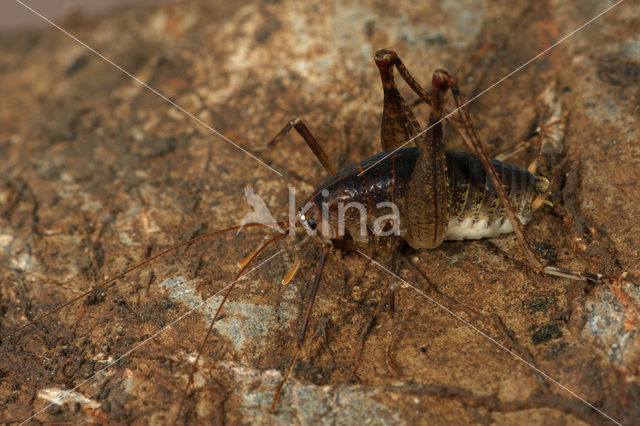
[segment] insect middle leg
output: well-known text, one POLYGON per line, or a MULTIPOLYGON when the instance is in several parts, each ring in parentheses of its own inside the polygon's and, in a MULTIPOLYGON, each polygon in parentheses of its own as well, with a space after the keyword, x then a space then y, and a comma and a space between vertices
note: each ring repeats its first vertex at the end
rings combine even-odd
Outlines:
POLYGON ((393 333, 395 318, 395 290, 396 282, 394 281, 387 286, 385 292, 377 303, 375 308, 369 319, 359 334, 359 346, 357 351, 357 355, 353 363, 351 375, 355 377, 362 357, 366 341, 372 330, 375 324, 379 322, 386 307, 387 313, 386 321, 382 322, 381 326, 383 339, 388 338, 385 351, 385 358, 388 368, 395 373, 400 372, 394 361, 392 354, 394 339, 393 333))
POLYGON ((312 311, 319 287, 327 257, 332 246, 326 245, 323 249, 322 257, 318 265, 317 273, 312 286, 308 303, 306 307, 302 326, 300 329, 296 343, 296 348, 287 368, 285 374, 276 391, 272 403, 271 410, 274 411, 277 405, 280 395, 285 384, 292 371, 301 351, 305 338, 312 311))
POLYGON ((332 176, 336 175, 338 171, 325 152, 319 144, 306 125, 298 116, 288 122, 279 133, 270 140, 267 144, 267 148, 274 148, 277 143, 293 129, 302 137, 327 172, 332 176))

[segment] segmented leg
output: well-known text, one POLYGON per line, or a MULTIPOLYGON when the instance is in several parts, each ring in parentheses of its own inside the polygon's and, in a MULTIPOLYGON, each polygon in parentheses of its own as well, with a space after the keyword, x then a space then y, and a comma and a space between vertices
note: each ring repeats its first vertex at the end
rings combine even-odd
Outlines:
MULTIPOLYGON (((472 121, 466 106, 466 102, 461 93, 455 80, 444 71, 441 71, 442 78, 446 80, 452 92, 460 119, 460 126, 452 126, 461 137, 469 149, 477 155, 494 187, 502 205, 512 225, 516 237, 527 260, 534 271, 541 274, 547 274, 577 280, 597 283, 618 284, 625 281, 626 273, 619 277, 606 277, 599 274, 571 270, 547 265, 548 261, 540 257, 533 249, 527 237, 522 224, 518 218, 516 211, 501 182, 472 121)), ((416 94, 425 102, 431 104, 433 110, 433 96, 420 86, 404 66, 395 52, 387 51, 394 59, 394 64, 403 78, 416 94)), ((437 128, 438 123, 429 125, 429 130, 437 128)))
MULTIPOLYGON (((386 363, 391 371, 398 374, 398 369, 392 357, 393 341, 393 326, 395 319, 395 294, 396 282, 394 281, 387 286, 387 294, 377 303, 375 311, 363 329, 360 335, 359 349, 357 353, 357 357, 353 364, 352 375, 355 375, 361 359, 365 343, 369 334, 371 331, 375 322, 381 315, 383 309, 386 303, 388 314, 388 318, 383 324, 383 333, 389 340, 386 346, 385 353, 386 363)), ((396 245, 397 237, 394 233, 391 238, 391 271, 397 275, 398 269, 398 251, 396 245)), ((360 252, 359 249, 353 247, 346 250, 360 252)), ((373 251, 370 255, 375 256, 373 251)), ((371 263, 370 259, 367 263, 371 263)))
MULTIPOLYGON (((415 137, 422 138, 420 127, 411 108, 423 102, 431 106, 431 94, 419 85, 406 69, 395 51, 381 49, 376 52, 374 57, 380 73, 385 97, 381 129, 381 140, 383 150, 389 151, 412 145, 415 137), (396 67, 404 81, 418 94, 419 98, 410 104, 407 103, 396 88, 393 73, 392 66, 396 67)), ((458 119, 443 108, 443 116, 447 123, 454 128, 462 126, 458 119)))
POLYGON ((539 129, 530 137, 524 140, 522 140, 513 146, 501 152, 493 157, 496 160, 503 162, 525 150, 533 146, 537 147, 537 152, 527 168, 530 173, 536 174, 544 136, 542 133, 542 129, 539 129))
MULTIPOLYGON (((397 373, 398 369, 393 360, 392 354, 393 344, 393 325, 395 321, 395 294, 396 282, 392 282, 387 288, 389 321, 387 322, 386 333, 390 338, 385 351, 387 363, 390 369, 397 373)), ((398 276, 398 248, 396 242, 398 236, 393 233, 391 247, 392 247, 391 270, 394 275, 398 276)))
POLYGON ((275 393, 272 404, 271 410, 274 411, 283 388, 291 372, 300 353, 306 334, 312 310, 318 290, 326 260, 331 248, 332 247, 328 245, 324 247, 323 252, 314 281, 308 303, 306 308, 302 326, 299 333, 294 354, 290 361, 284 376, 275 393))
POLYGON ((522 224, 518 218, 516 211, 511 200, 507 195, 505 190, 489 157, 472 122, 463 98, 455 82, 452 87, 452 91, 456 105, 465 125, 466 123, 463 139, 465 143, 480 159, 487 174, 495 188, 497 193, 514 230, 517 239, 530 265, 536 272, 541 273, 545 272, 546 265, 548 261, 540 257, 533 249, 527 237, 522 224))
MULTIPOLYGON (((494 156, 494 159, 503 162, 523 151, 531 147, 540 143, 540 134, 536 133, 528 138, 519 142, 513 146, 505 150, 494 156)), ((528 169, 531 173, 535 173, 535 168, 534 171, 528 169)), ((536 162, 536 159, 532 160, 536 162)))
POLYGON ((514 229, 514 232, 525 255, 531 266, 536 272, 582 281, 588 281, 596 283, 618 284, 625 281, 626 273, 619 277, 606 277, 600 274, 571 270, 547 265, 548 260, 541 258, 533 249, 528 239, 521 223, 516 214, 511 202, 504 189, 501 185, 495 169, 491 163, 485 149, 471 120, 470 116, 466 107, 466 103, 457 86, 453 86, 452 91, 456 105, 466 124, 466 138, 462 138, 468 146, 476 152, 493 184, 498 190, 497 192, 514 229))
POLYGON ((556 93, 556 84, 554 80, 547 87, 538 98, 537 106, 539 118, 539 125, 532 136, 526 140, 520 142, 513 147, 495 156, 495 160, 504 161, 521 151, 531 146, 536 146, 537 150, 537 154, 533 159, 527 168, 528 172, 536 174, 540 160, 543 156, 549 159, 557 156, 563 151, 563 143, 566 125, 565 124, 565 115, 561 104, 556 93))
POLYGON ((287 236, 290 232, 286 231, 287 232, 275 236, 264 244, 255 252, 251 256, 247 261, 243 262, 241 269, 237 274, 235 278, 229 286, 224 295, 206 332, 205 336, 200 345, 196 358, 193 362, 189 377, 181 398, 178 411, 173 423, 177 423, 177 421, 180 416, 189 391, 194 381, 194 377, 197 370, 197 366, 205 347, 212 332, 214 326, 230 294, 246 271, 251 262, 254 260, 269 246, 280 239, 287 236))
MULTIPOLYGON (((490 43, 485 43, 466 61, 462 65, 457 71, 455 75, 459 76, 459 81, 467 82, 472 73, 478 70, 477 64, 484 56, 487 51, 491 50, 494 46, 490 43)), ((416 98, 409 104, 411 108, 413 108, 423 103, 425 101, 420 98, 416 98)), ((445 111, 444 115, 449 114, 445 111)), ((449 122, 448 124, 453 124, 449 122)))
POLYGON ((406 193, 403 199, 403 219, 407 229, 406 240, 413 248, 434 248, 440 245, 447 231, 448 215, 446 160, 443 137, 442 120, 442 104, 445 94, 449 87, 449 76, 441 71, 436 71, 433 76, 432 81, 433 92, 431 98, 431 108, 429 126, 424 134, 424 138, 416 138, 416 142, 419 148, 419 152, 414 169, 409 179, 406 193))
MULTIPOLYGON (((515 350, 530 363, 534 365, 535 361, 529 350, 521 346, 507 328, 499 316, 495 314, 491 314, 481 313, 460 303, 460 302, 442 293, 429 279, 425 274, 408 256, 401 254, 403 262, 407 265, 417 280, 416 283, 423 282, 429 287, 421 289, 425 296, 431 294, 430 298, 454 312, 465 320, 478 326, 483 323, 492 325, 495 331, 500 335, 503 342, 505 342, 507 347, 515 350)), ((541 390, 546 393, 548 390, 548 385, 539 372, 534 370, 536 377, 542 388, 541 390)), ((493 333, 485 333, 489 335, 493 333)))
POLYGON ((296 117, 288 122, 284 127, 272 140, 267 143, 267 148, 272 148, 286 135, 293 129, 303 138, 316 157, 328 173, 332 176, 336 175, 338 171, 329 158, 305 124, 300 118, 296 117))
MULTIPOLYGON (((390 297, 391 288, 390 285, 387 289, 387 294, 382 296, 380 300, 376 304, 374 311, 361 331, 359 335, 359 340, 357 354, 356 358, 354 360, 351 375, 355 377, 362 358, 365 344, 374 326, 381 316, 383 310, 385 305, 389 306, 389 310, 393 310, 394 303, 390 297)), ((397 372, 397 368, 393 362, 391 355, 392 344, 388 343, 385 354, 387 364, 390 370, 397 372)), ((388 321, 383 324, 384 330, 383 335, 391 336, 391 331, 393 328, 393 324, 388 321)))
MULTIPOLYGON (((484 67, 478 67, 478 63, 481 59, 485 58, 485 54, 489 51, 494 49, 494 45, 491 43, 484 43, 481 47, 476 50, 476 52, 471 55, 469 59, 464 62, 455 72, 455 75, 459 76, 459 81, 467 82, 473 72, 479 69, 486 68, 484 67)), ((483 70, 483 75, 487 72, 483 70)), ((495 54, 490 56, 495 57, 495 54)))
MULTIPOLYGON (((455 80, 444 71, 440 71, 439 78, 444 89, 443 95, 449 87, 453 94, 461 121, 462 127, 453 126, 456 132, 460 135, 471 151, 477 155, 482 163, 491 181, 494 186, 507 215, 512 224, 515 233, 527 259, 535 271, 541 272, 546 263, 535 253, 527 239, 522 225, 518 219, 516 211, 503 186, 473 125, 455 80)), ((432 110, 427 135, 431 130, 439 129, 440 139, 442 131, 441 124, 442 110, 440 105, 440 111, 433 112, 434 106, 433 97, 413 78, 396 53, 392 53, 396 67, 403 78, 414 92, 423 100, 431 103, 432 110), (433 117, 437 117, 436 121, 431 122, 433 117)), ((439 82, 433 81, 434 90, 439 82)), ((444 197, 446 204, 446 193, 444 197)), ((419 163, 415 163, 417 168, 419 163)))
POLYGON ((380 50, 375 54, 374 59, 379 71, 383 87, 384 99, 383 110, 381 122, 381 143, 383 151, 391 151, 400 147, 408 141, 413 140, 420 132, 420 126, 413 112, 396 87, 393 74, 393 56, 384 50, 380 50))

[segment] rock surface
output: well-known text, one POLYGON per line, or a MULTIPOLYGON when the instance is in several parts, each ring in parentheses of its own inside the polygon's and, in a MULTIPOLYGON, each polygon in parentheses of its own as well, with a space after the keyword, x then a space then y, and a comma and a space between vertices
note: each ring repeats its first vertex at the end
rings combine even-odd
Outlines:
MULTIPOLYGON (((125 8, 93 20, 73 15, 59 25, 133 75, 286 175, 282 178, 54 28, 1 35, 0 40, 0 284, 0 324, 2 336, 148 256, 199 234, 237 224, 247 211, 243 188, 250 184, 278 217, 287 217, 288 185, 296 185, 299 201, 327 176, 297 136, 286 137, 276 152, 259 150, 291 117, 302 116, 332 159, 342 167, 378 152, 382 94, 372 54, 381 47, 396 49, 414 75, 426 85, 433 70, 444 67, 456 75, 470 99, 609 6, 609 1, 568 2, 399 1, 392 7, 382 2, 283 2, 190 2, 154 7, 125 8)), ((310 242, 301 253, 303 267, 289 286, 278 284, 293 262, 289 243, 284 241, 261 258, 286 250, 239 283, 205 350, 179 420, 195 423, 400 424, 420 423, 585 424, 609 423, 608 419, 406 285, 398 287, 394 322, 384 310, 360 342, 391 279, 386 273, 356 254, 330 257, 313 315, 310 336, 275 413, 268 407, 292 353, 320 250, 310 242)), ((33 415, 41 422, 171 423, 176 416, 192 362, 220 297, 212 298, 212 307, 192 313, 162 333, 157 333, 232 281, 237 263, 263 241, 264 231, 249 229, 184 248, 47 318, 0 343, 0 422, 19 422, 33 415)), ((547 112, 539 97, 549 89, 563 112, 562 152, 548 150, 541 160, 540 173, 552 179, 554 208, 541 209, 526 230, 539 251, 559 265, 617 275, 624 271, 638 278, 640 203, 636 179, 640 164, 640 41, 637 36, 640 5, 626 1, 551 51, 473 101, 469 111, 493 154, 503 151, 530 135, 547 112)), ((617 421, 630 425, 640 417, 640 314, 638 285, 600 286, 536 276, 526 265, 512 235, 489 241, 453 242, 412 255, 428 281, 403 268, 402 276, 437 301, 617 421)), ((525 166, 535 154, 530 148, 509 161, 525 166)), ((465 149, 453 134, 447 134, 450 148, 465 149)), ((415 110, 424 123, 428 109, 420 105, 415 110)))

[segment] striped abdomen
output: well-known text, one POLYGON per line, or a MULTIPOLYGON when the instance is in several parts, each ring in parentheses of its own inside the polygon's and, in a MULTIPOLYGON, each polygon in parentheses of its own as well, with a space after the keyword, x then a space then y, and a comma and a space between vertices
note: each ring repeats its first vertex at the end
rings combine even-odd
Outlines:
MULTIPOLYGON (((311 199, 320 210, 322 202, 328 203, 331 223, 337 222, 337 205, 341 203, 358 202, 365 206, 369 222, 378 217, 389 214, 389 208, 376 208, 379 202, 393 202, 401 208, 406 188, 417 158, 418 148, 405 148, 391 154, 384 152, 345 169, 314 191, 311 199), (329 194, 326 199, 321 195, 323 190, 327 190, 329 194), (359 175, 363 169, 368 169, 365 174, 359 175), (367 168, 379 161, 371 170, 367 168)), ((511 232, 512 228, 499 201, 495 190, 488 178, 480 161, 476 155, 464 152, 447 150, 448 208, 448 228, 445 239, 473 239, 498 236, 500 233, 511 232)), ((536 176, 522 168, 494 160, 493 164, 522 222, 526 223, 530 218, 531 204, 534 199, 543 194, 548 186, 548 180, 536 176)), ((360 220, 359 214, 355 209, 347 212, 345 224, 347 228, 358 225, 360 220)))
MULTIPOLYGON (((512 232, 513 230, 497 195, 495 188, 488 178, 480 161, 475 155, 457 151, 447 151, 447 163, 449 182, 448 192, 449 214, 449 221, 447 233, 445 239, 473 239, 497 236, 501 233, 512 232)), ((526 224, 530 218, 532 200, 543 194, 549 184, 546 179, 534 175, 523 168, 494 160, 493 164, 511 200, 522 223, 526 224)))

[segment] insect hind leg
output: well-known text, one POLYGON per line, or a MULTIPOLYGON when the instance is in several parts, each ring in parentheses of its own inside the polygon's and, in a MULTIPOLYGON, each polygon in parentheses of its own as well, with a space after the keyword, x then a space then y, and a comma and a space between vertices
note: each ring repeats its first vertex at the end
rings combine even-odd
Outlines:
MULTIPOLYGON (((515 235, 528 263, 534 271, 538 273, 601 284, 615 285, 626 282, 626 273, 618 277, 606 276, 585 271, 583 272, 548 265, 549 261, 541 257, 533 248, 516 213, 515 209, 502 184, 473 123, 467 108, 467 102, 463 97, 454 77, 449 77, 451 82, 450 88, 454 98, 459 119, 453 127, 463 140, 469 149, 477 155, 495 188, 507 215, 513 227, 515 235)), ((394 53, 394 64, 404 80, 416 94, 425 102, 431 105, 433 95, 420 86, 407 70, 398 56, 394 53)), ((553 82, 543 93, 541 99, 548 104, 548 113, 551 121, 563 116, 555 95, 553 82)), ((562 151, 561 138, 555 137, 546 142, 550 156, 562 151)), ((561 127, 562 133, 565 127, 561 127)))
POLYGON ((500 184, 500 180, 486 152, 484 145, 480 139, 466 107, 467 103, 462 96, 458 87, 454 83, 452 90, 457 109, 461 116, 464 124, 463 140, 478 156, 482 162, 486 172, 494 185, 511 223, 519 243, 531 267, 538 273, 561 277, 581 281, 587 281, 595 284, 618 285, 625 283, 627 274, 623 272, 620 276, 605 276, 601 274, 568 269, 549 265, 549 261, 539 256, 530 243, 519 219, 515 214, 513 204, 500 184))
POLYGON ((376 52, 374 58, 375 62, 380 74, 383 90, 383 107, 380 136, 383 151, 391 151, 400 148, 419 136, 421 129, 411 107, 405 100, 396 87, 393 71, 394 62, 397 58, 397 54, 392 51, 381 49, 376 52))

